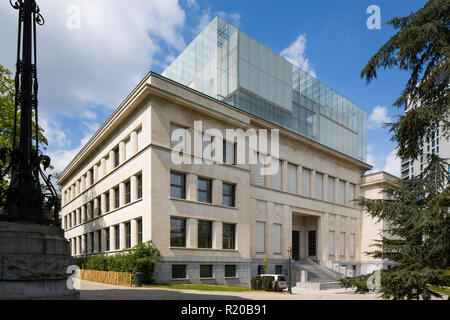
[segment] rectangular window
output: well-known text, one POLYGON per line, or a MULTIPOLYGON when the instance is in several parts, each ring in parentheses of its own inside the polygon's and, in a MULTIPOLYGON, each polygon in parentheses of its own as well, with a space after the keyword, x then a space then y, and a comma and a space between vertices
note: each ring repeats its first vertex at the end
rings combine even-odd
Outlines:
POLYGON ((137 198, 140 199, 142 198, 142 174, 139 174, 137 177, 137 198))
POLYGON ((125 247, 127 248, 131 248, 131 224, 132 223, 128 222, 126 223, 125 224, 125 247))
POLYGON ((198 201, 201 202, 211 203, 212 201, 212 180, 208 179, 199 178, 198 181, 198 201))
POLYGON ((340 234, 340 254, 341 256, 345 256, 345 234, 346 233, 342 232, 340 234))
POLYGON ((263 267, 262 269, 263 266, 262 265, 258 265, 258 275, 264 274, 263 273, 263 267))
POLYGON ((235 224, 223 224, 223 249, 235 249, 235 224))
POLYGON ((115 167, 119 166, 120 162, 120 149, 118 145, 114 150, 114 157, 113 162, 114 160, 114 167, 115 167))
POLYGON ((131 142, 131 138, 128 138, 125 142, 125 159, 127 159, 127 160, 131 158, 133 154, 132 144, 131 142))
POLYGON ((125 203, 127 204, 131 202, 131 185, 130 181, 126 181, 128 182, 125 182, 125 203))
POLYGON ((278 170, 272 175, 271 176, 270 183, 271 181, 271 188, 278 190, 281 190, 282 178, 282 173, 281 175, 282 170, 281 165, 281 161, 277 159, 273 158, 270 160, 272 161, 276 164, 277 162, 277 166, 278 170))
POLYGON ((118 225, 116 226, 115 227, 115 250, 120 250, 120 226, 118 225))
POLYGON ((235 185, 231 184, 223 183, 223 205, 226 206, 235 207, 235 185))
POLYGON ((115 207, 116 209, 120 207, 120 189, 118 185, 114 190, 115 196, 115 207))
POLYGON ((186 269, 186 265, 172 265, 172 279, 185 279, 187 278, 186 269))
POLYGON ((213 278, 213 266, 211 265, 200 265, 200 278, 213 278))
POLYGON ((311 256, 315 256, 316 254, 316 231, 314 230, 310 230, 312 231, 308 231, 308 255, 311 256))
POLYGON ((274 224, 274 228, 273 239, 274 240, 273 249, 275 254, 280 254, 281 252, 282 233, 282 225, 280 224, 274 224))
POLYGON ((109 212, 110 210, 110 196, 109 191, 105 193, 105 206, 106 204, 105 212, 109 212))
POLYGON ((229 143, 225 141, 223 141, 223 162, 226 164, 235 165, 236 163, 236 144, 234 143, 229 143))
POLYGON ((353 257, 355 256, 355 234, 350 234, 350 256, 353 257))
POLYGON ((170 246, 173 247, 185 247, 186 245, 186 227, 185 229, 186 220, 184 219, 175 218, 171 218, 170 229, 170 246))
POLYGON ((262 172, 263 171, 263 167, 261 163, 260 158, 264 157, 264 155, 261 155, 257 154, 257 156, 256 163, 252 166, 253 172, 252 171, 253 177, 253 184, 259 186, 264 186, 265 184, 265 177, 262 172))
POLYGON ((95 247, 95 241, 94 232, 91 232, 90 235, 90 241, 91 239, 90 243, 91 241, 90 246, 90 252, 93 253, 94 253, 95 247))
POLYGON ((98 230, 97 232, 98 246, 98 252, 102 252, 103 251, 102 244, 102 230, 98 230))
POLYGON ((225 265, 225 278, 235 278, 236 276, 236 265, 225 265))
POLYGON ((256 253, 264 253, 265 249, 265 223, 263 222, 256 222, 256 253))
POLYGON ((89 213, 89 219, 95 218, 94 217, 94 200, 92 200, 88 203, 89 213))
POLYGON ((142 219, 138 219, 140 220, 137 220, 138 233, 138 243, 142 243, 143 241, 143 230, 142 219))
POLYGON ((90 180, 91 185, 94 184, 95 180, 94 173, 94 169, 92 168, 88 171, 90 172, 91 182, 90 180))
POLYGON ((186 197, 185 190, 186 178, 185 174, 178 173, 174 172, 171 172, 170 183, 170 187, 171 197, 183 199, 187 198, 186 197))
POLYGON ((288 179, 288 192, 292 193, 296 193, 297 191, 297 166, 289 163, 288 166, 288 173, 287 171, 288 179))
MULTIPOLYGON (((353 201, 355 198, 355 184, 350 183, 349 186, 349 194, 350 206, 354 206, 356 205, 353 201)), ((412 167, 412 172, 414 172, 414 167, 412 167)))
POLYGON ((315 177, 315 197, 320 200, 323 200, 323 175, 322 173, 316 172, 315 177))
POLYGON ((97 214, 98 216, 102 215, 102 204, 101 197, 100 195, 97 199, 97 204, 98 206, 97 210, 97 214))
POLYGON ((302 171, 302 195, 305 196, 309 197, 310 195, 310 170, 308 169, 303 168, 302 171))
POLYGON ((332 256, 334 255, 334 242, 335 232, 333 231, 329 231, 329 255, 332 256))
POLYGON ((328 201, 333 202, 335 201, 334 191, 334 187, 335 179, 332 177, 328 177, 328 201))
POLYGON ((283 265, 276 265, 275 268, 275 274, 283 274, 283 265))
POLYGON ((106 251, 110 251, 111 250, 110 243, 110 229, 108 228, 105 229, 106 245, 106 251))
POLYGON ((341 180, 339 180, 339 202, 340 204, 345 205, 345 182, 341 180))
POLYGON ((212 248, 212 222, 210 221, 198 221, 198 248, 212 248))

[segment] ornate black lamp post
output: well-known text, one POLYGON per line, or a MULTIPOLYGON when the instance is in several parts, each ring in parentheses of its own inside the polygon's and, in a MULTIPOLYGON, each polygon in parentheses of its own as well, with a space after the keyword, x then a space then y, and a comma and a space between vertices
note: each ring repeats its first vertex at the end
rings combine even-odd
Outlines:
POLYGON ((11 6, 19 11, 18 28, 17 59, 15 81, 15 107, 13 141, 12 150, 0 150, 0 158, 4 164, 9 155, 11 164, 0 172, 2 178, 10 172, 10 183, 6 194, 0 194, 0 201, 6 200, 4 211, 0 214, 1 220, 16 221, 26 221, 34 223, 59 225, 59 219, 60 203, 55 189, 48 178, 44 173, 41 167, 47 168, 50 163, 50 158, 39 153, 38 116, 38 93, 36 43, 36 25, 44 25, 44 20, 37 5, 35 0, 17 0, 14 4, 10 1, 11 6), (17 119, 20 112, 20 121, 18 146, 16 146, 17 140, 17 119), (32 121, 34 112, 35 122, 34 129, 32 121), (45 185, 41 187, 40 176, 45 185), (54 216, 48 216, 52 212, 54 216))

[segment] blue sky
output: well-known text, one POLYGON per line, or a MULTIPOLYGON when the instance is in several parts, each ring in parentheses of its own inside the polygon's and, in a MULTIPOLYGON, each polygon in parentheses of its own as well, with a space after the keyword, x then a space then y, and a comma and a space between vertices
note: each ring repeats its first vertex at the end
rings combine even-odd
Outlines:
MULTIPOLYGON (((50 0, 38 0, 47 24, 38 29, 38 62, 40 85, 40 112, 43 126, 51 144, 48 151, 57 169, 63 169, 80 148, 107 118, 145 74, 150 70, 160 73, 216 14, 221 16, 272 50, 293 60, 324 83, 367 111, 369 127, 367 131, 368 161, 376 169, 399 174, 399 161, 393 156, 394 144, 387 129, 380 126, 382 122, 393 119, 403 111, 391 105, 400 94, 408 78, 408 74, 393 70, 379 72, 378 79, 368 85, 360 77, 360 72, 372 55, 394 34, 394 30, 384 24, 394 16, 404 16, 423 7, 425 0, 374 1, 351 0, 339 1, 320 0, 312 1, 278 1, 248 0, 244 1, 166 0, 135 0, 131 1, 111 0, 61 0, 57 2, 50 0), (365 10, 371 5, 378 5, 381 11, 381 29, 369 30, 365 24, 370 15, 365 10), (73 24, 73 17, 80 18, 80 25, 73 24)), ((9 7, 8 1, 1 1, 0 6, 0 29, 8 31, 0 33, 0 43, 5 44, 0 52, 0 63, 15 71, 16 11, 9 7)))

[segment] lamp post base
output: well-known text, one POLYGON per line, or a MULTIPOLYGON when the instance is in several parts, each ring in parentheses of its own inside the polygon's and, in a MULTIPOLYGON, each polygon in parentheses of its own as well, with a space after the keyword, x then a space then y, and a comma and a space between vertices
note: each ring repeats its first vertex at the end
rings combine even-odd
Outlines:
POLYGON ((24 223, 6 222, 0 221, 0 299, 79 299, 79 291, 69 288, 67 267, 75 263, 71 256, 69 243, 64 237, 63 230, 58 227, 43 225, 24 223))

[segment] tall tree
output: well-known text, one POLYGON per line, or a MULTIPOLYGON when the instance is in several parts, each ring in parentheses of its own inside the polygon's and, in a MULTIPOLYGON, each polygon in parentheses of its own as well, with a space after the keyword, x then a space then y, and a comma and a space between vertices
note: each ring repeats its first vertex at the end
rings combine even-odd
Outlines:
MULTIPOLYGON (((399 181, 397 188, 387 188, 382 191, 391 196, 389 200, 373 200, 359 198, 355 201, 375 219, 387 222, 388 227, 381 239, 376 244, 377 250, 368 253, 376 258, 395 262, 395 267, 380 271, 382 297, 392 299, 428 299, 437 294, 428 285, 450 285, 448 276, 444 276, 450 267, 450 198, 448 162, 431 154, 428 166, 421 175, 412 180, 399 181)), ((361 76, 369 83, 377 77, 377 70, 381 68, 389 69, 396 67, 402 70, 409 71, 411 75, 401 95, 393 104, 399 107, 412 107, 396 122, 388 124, 393 135, 392 140, 398 143, 397 155, 402 158, 417 158, 420 152, 419 143, 429 129, 440 128, 442 135, 448 138, 450 126, 449 120, 450 114, 448 93, 450 69, 449 57, 450 49, 450 33, 449 29, 450 11, 450 2, 446 0, 429 0, 422 9, 405 17, 391 19, 388 24, 399 30, 369 61, 365 68, 361 71, 361 76)), ((353 278, 345 278, 341 280, 345 287, 356 287, 358 292, 363 293, 368 291, 367 280, 372 274, 353 278)))
POLYGON ((450 14, 450 0, 429 0, 423 8, 405 17, 396 17, 386 23, 399 31, 389 39, 369 61, 361 72, 361 78, 365 78, 368 84, 377 78, 377 70, 381 68, 388 69, 396 67, 410 73, 410 77, 400 97, 393 104, 401 108, 407 105, 417 106, 399 118, 398 122, 388 124, 393 135, 392 140, 398 143, 398 156, 404 158, 410 157, 416 159, 419 153, 419 147, 420 139, 425 135, 427 128, 442 126, 442 133, 448 137, 450 126, 450 103, 448 94, 450 70, 450 32, 449 28, 450 14))
MULTIPOLYGON (((13 146, 14 119, 15 107, 14 101, 15 93, 15 83, 11 72, 5 67, 0 64, 0 150, 5 148, 10 150, 13 146)), ((44 131, 39 125, 39 132, 38 130, 40 146, 39 147, 41 151, 45 150, 47 145, 47 140, 44 135, 44 131)), ((4 193, 8 185, 8 176, 5 176, 0 182, 0 204, 4 198, 4 193)), ((3 163, 0 156, 0 168, 6 168, 10 161, 9 155, 7 153, 3 163)), ((19 137, 20 123, 20 109, 19 109, 16 128, 16 137, 19 137)), ((35 136, 35 124, 33 121, 33 140, 35 136)))

